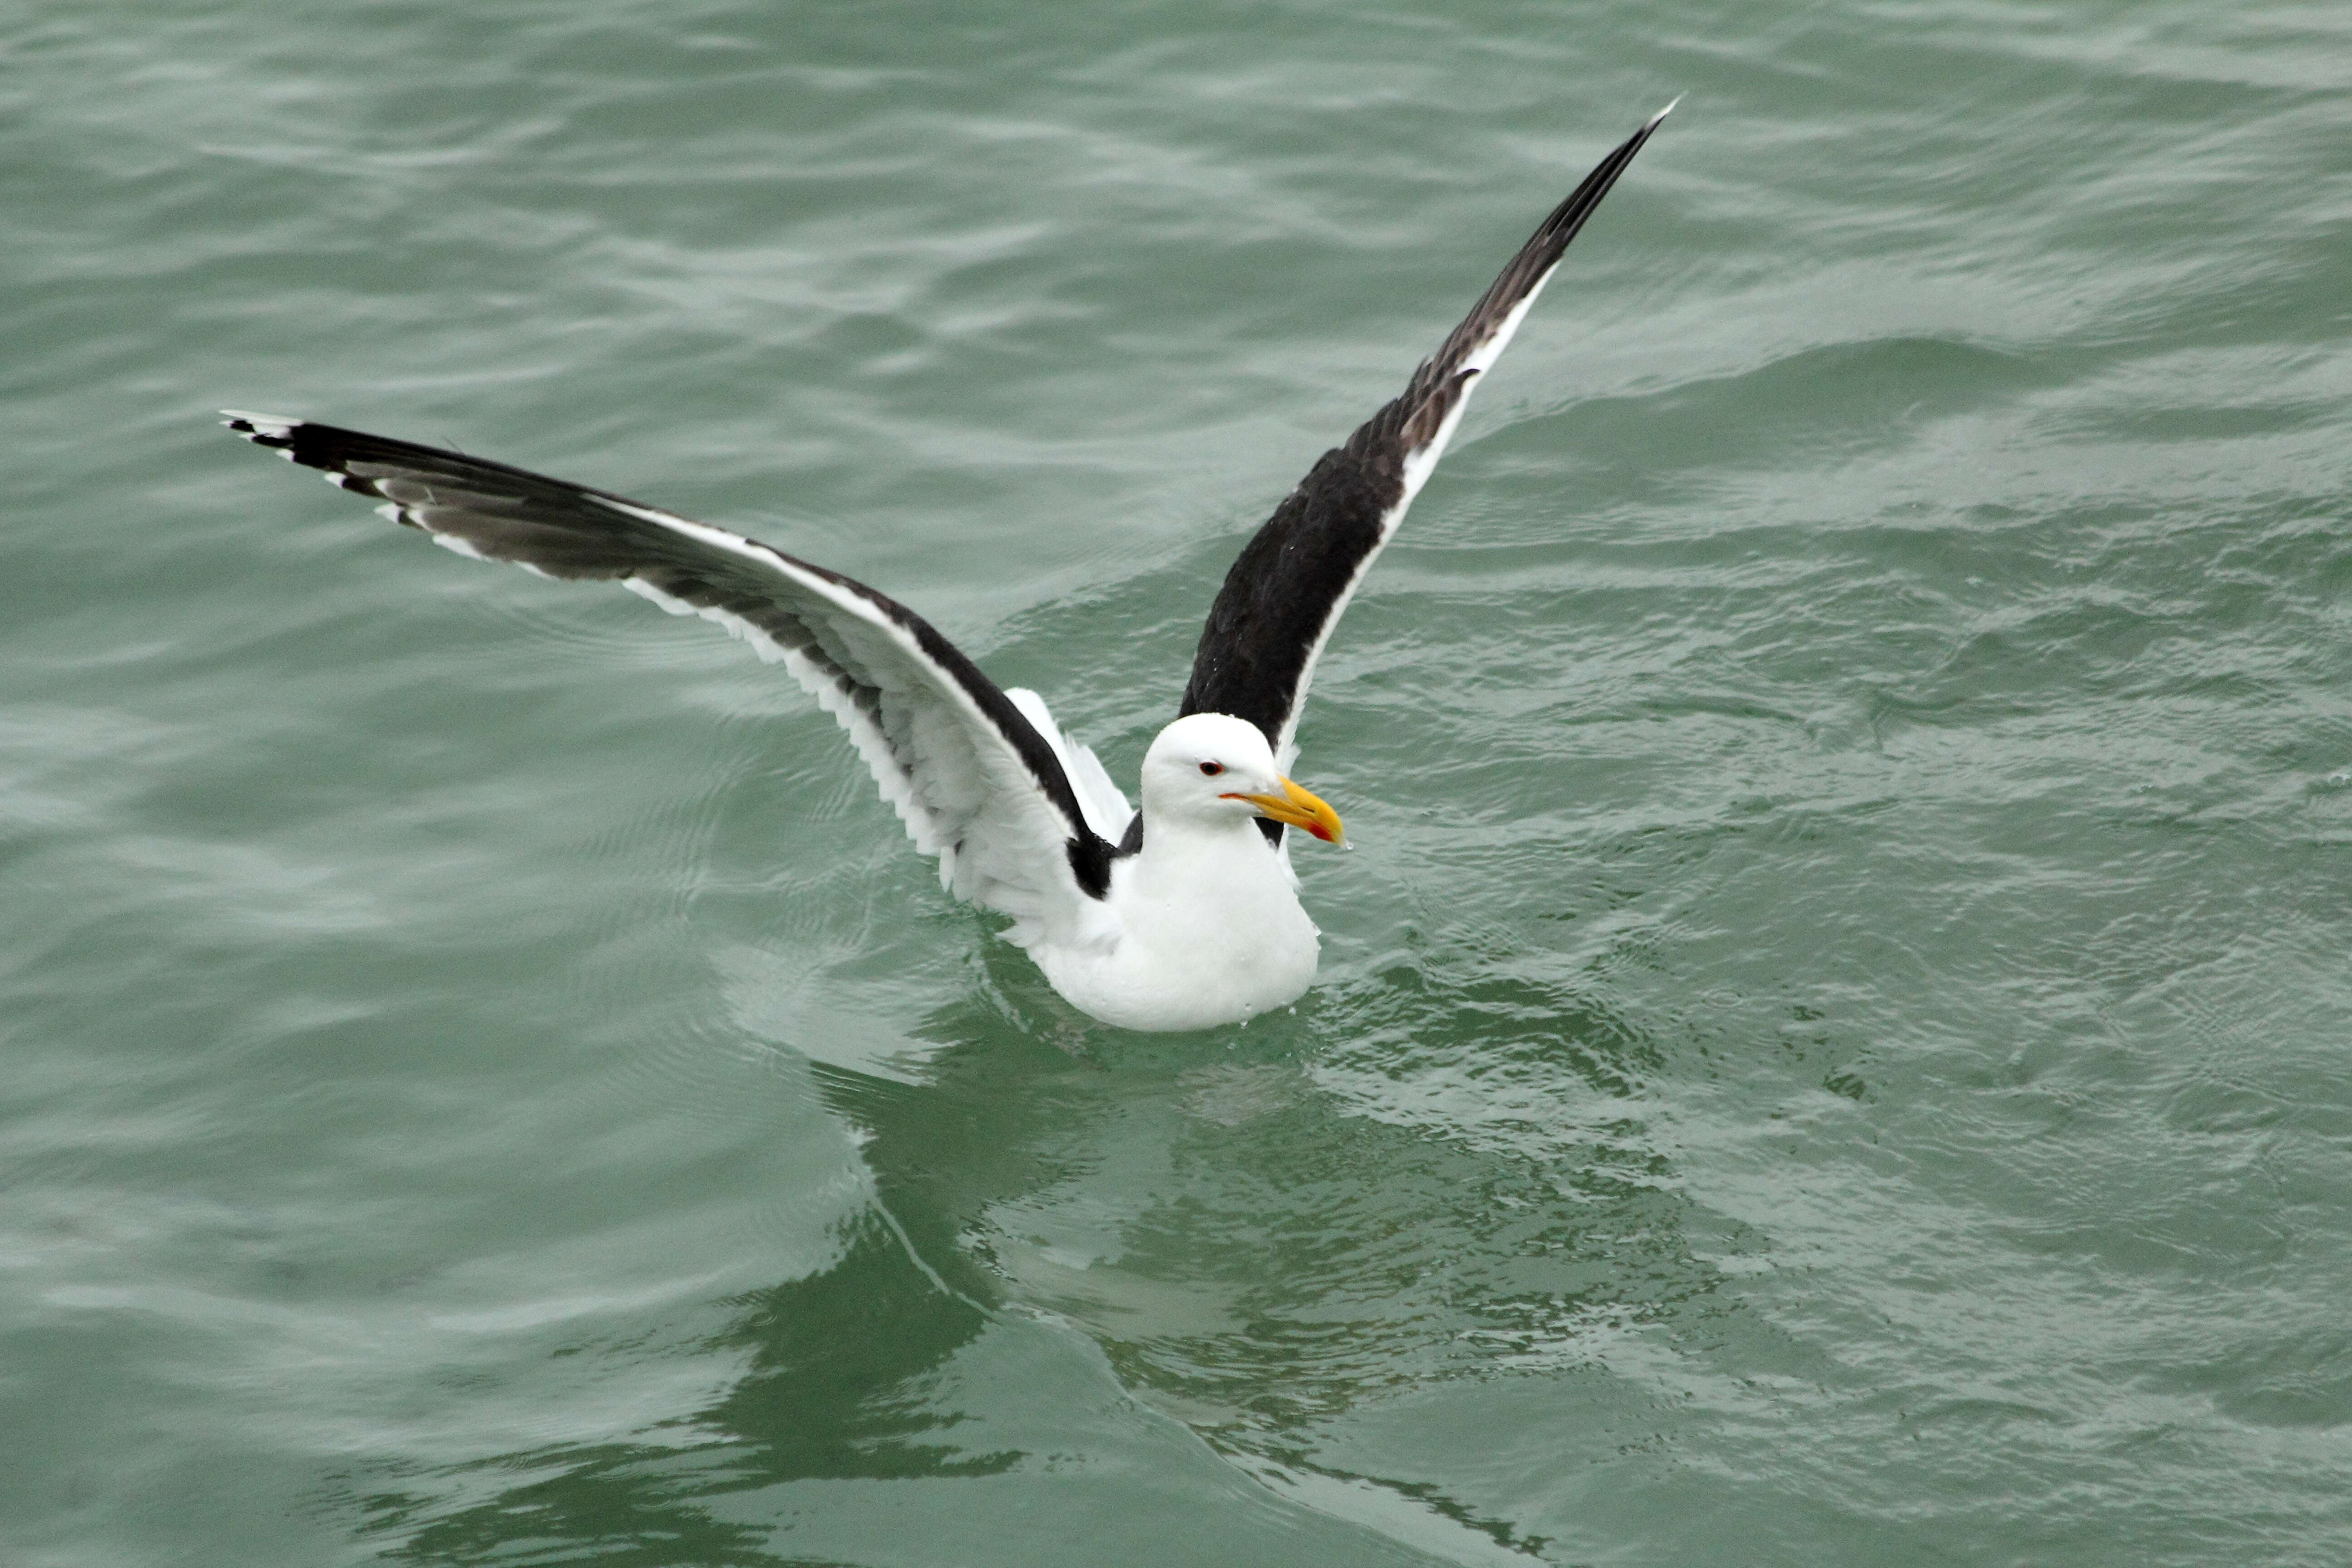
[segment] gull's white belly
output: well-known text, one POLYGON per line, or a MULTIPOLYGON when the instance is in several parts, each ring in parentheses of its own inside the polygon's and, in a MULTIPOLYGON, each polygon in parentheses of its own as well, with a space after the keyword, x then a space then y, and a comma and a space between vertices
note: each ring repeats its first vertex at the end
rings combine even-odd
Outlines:
POLYGON ((1117 1026, 1144 1031, 1192 1030, 1235 1023, 1297 1000, 1312 982, 1319 952, 1319 932, 1297 900, 1287 869, 1249 824, 1246 837, 1215 857, 1188 856, 1181 868, 1157 867, 1142 857, 1117 868, 1108 903, 1122 930, 1116 944, 1096 949, 1040 947, 1033 954, 1054 988, 1083 1012, 1117 1026))

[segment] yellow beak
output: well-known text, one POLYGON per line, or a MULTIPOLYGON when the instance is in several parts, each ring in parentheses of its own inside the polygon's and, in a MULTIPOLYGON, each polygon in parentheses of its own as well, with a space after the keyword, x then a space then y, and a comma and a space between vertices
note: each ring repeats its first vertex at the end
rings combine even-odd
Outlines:
POLYGON ((1339 816, 1328 804, 1286 777, 1282 779, 1283 795, 1230 794, 1222 798, 1244 800, 1257 806, 1262 816, 1304 829, 1324 842, 1344 844, 1344 826, 1339 816))

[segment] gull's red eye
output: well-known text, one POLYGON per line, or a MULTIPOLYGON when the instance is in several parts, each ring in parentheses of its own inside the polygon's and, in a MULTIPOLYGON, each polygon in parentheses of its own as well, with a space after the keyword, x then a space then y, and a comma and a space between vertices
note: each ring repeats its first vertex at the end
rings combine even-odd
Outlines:
POLYGON ((1200 766, 1200 772, 1206 776, 1217 776, 1224 771, 1223 764, 1214 762, 1203 762, 1200 766))

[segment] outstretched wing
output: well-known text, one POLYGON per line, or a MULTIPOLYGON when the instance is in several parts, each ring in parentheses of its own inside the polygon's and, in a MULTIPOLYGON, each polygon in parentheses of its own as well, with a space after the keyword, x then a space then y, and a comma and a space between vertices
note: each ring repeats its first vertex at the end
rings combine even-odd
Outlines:
POLYGON ((1404 393, 1319 460, 1241 552, 1211 609, 1180 713, 1221 712, 1247 720, 1262 730, 1286 768, 1293 756, 1296 730, 1317 660, 1353 592, 1442 456, 1478 377, 1496 361, 1581 226, 1665 116, 1671 104, 1607 156, 1549 216, 1434 354, 1418 367, 1404 393))
POLYGON ((720 624, 784 668, 839 721, 920 851, 940 858, 942 883, 958 896, 1014 917, 1013 941, 1087 941, 1108 889, 1111 847, 1091 826, 1057 752, 1003 691, 919 616, 863 584, 751 540, 604 492, 460 454, 319 424, 229 410, 228 427, 299 464, 324 470, 331 484, 385 500, 380 511, 466 556, 515 563, 549 578, 614 580, 676 614, 698 614, 720 624))

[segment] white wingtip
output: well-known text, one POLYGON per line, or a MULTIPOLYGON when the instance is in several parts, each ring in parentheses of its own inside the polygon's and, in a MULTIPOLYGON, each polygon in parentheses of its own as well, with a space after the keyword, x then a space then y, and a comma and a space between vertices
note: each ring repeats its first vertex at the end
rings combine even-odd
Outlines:
POLYGON ((246 411, 223 409, 224 425, 247 440, 278 449, 281 456, 291 461, 295 456, 290 445, 291 433, 304 422, 298 419, 246 411))
POLYGON ((1654 129, 1666 118, 1687 94, 1679 94, 1647 121, 1644 130, 1654 129))

